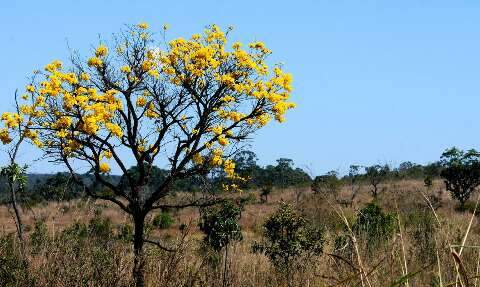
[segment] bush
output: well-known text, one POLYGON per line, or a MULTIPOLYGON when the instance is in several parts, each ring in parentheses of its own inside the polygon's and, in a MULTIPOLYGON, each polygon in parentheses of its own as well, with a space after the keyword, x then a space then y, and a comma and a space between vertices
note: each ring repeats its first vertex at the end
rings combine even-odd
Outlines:
POLYGON ((113 233, 113 227, 110 219, 108 218, 101 217, 100 215, 95 215, 90 221, 88 227, 88 232, 90 236, 105 239, 107 239, 111 237, 113 233))
POLYGON ((228 245, 231 241, 239 241, 243 239, 240 226, 238 222, 242 209, 232 202, 228 201, 218 206, 212 207, 202 210, 201 220, 199 226, 201 231, 205 234, 204 241, 215 250, 219 251, 228 245))
POLYGON ((118 226, 118 230, 117 237, 118 239, 127 242, 131 242, 133 239, 133 229, 132 225, 128 224, 122 224, 118 226))
POLYGON ((44 221, 45 220, 38 220, 36 221, 35 222, 34 229, 31 235, 30 234, 30 239, 32 247, 32 253, 34 254, 38 254, 41 250, 47 246, 48 242, 48 232, 47 227, 44 221))
POLYGON ((365 237, 367 243, 369 247, 374 246, 386 240, 392 236, 395 230, 396 226, 395 217, 390 214, 385 214, 379 206, 375 203, 368 203, 367 206, 360 210, 357 216, 356 221, 352 227, 352 229, 357 235, 365 237))
POLYGON ((170 214, 166 212, 161 212, 155 216, 152 222, 153 226, 154 226, 160 229, 168 229, 174 222, 174 220, 170 214))
POLYGON ((297 263, 301 263, 305 266, 307 261, 316 255, 321 254, 324 242, 323 229, 314 227, 306 220, 304 216, 297 212, 291 205, 283 203, 280 207, 264 224, 263 241, 259 243, 255 242, 252 247, 254 253, 265 253, 279 273, 284 273, 290 283, 292 279, 293 266, 297 263))
POLYGON ((27 266, 23 260, 18 247, 18 243, 14 243, 16 239, 14 234, 8 234, 8 235, 0 237, 0 286, 6 286, 4 287, 15 286, 30 286, 33 284, 29 278, 29 272, 27 266))

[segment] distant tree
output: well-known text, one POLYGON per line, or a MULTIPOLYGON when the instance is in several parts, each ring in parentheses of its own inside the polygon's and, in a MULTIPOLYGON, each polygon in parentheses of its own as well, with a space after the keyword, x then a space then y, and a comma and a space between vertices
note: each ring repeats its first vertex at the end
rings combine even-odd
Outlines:
POLYGON ((408 178, 420 178, 423 176, 424 172, 423 168, 421 165, 413 163, 409 161, 400 164, 398 168, 396 170, 398 178, 399 177, 403 179, 408 178))
POLYGON ((284 188, 293 186, 306 185, 311 182, 311 178, 305 171, 300 168, 294 168, 293 160, 284 158, 277 159, 277 165, 268 165, 264 168, 259 168, 255 181, 257 186, 260 187, 265 186, 270 184, 274 187, 284 188))
POLYGON ((238 221, 241 214, 241 208, 232 201, 226 201, 219 205, 202 209, 201 214, 201 219, 199 225, 201 231, 205 234, 204 241, 208 246, 212 247, 215 251, 219 252, 223 249, 225 249, 224 258, 223 284, 225 287, 227 280, 227 276, 228 248, 229 244, 235 241, 240 241, 244 238, 241 232, 241 227, 238 221))
POLYGON ((332 195, 336 198, 339 191, 342 185, 341 181, 338 177, 338 173, 335 171, 331 171, 327 173, 327 174, 315 177, 311 186, 312 189, 315 193, 324 195, 332 195))
POLYGON ((441 157, 441 161, 443 168, 441 176, 444 180, 447 190, 451 192, 452 197, 460 202, 460 206, 463 210, 466 201, 468 200, 472 193, 480 183, 480 153, 473 149, 466 151, 460 150, 454 147, 446 150, 441 157))
POLYGON ((257 164, 258 159, 255 153, 251 151, 245 150, 246 151, 241 151, 234 156, 235 167, 236 173, 240 176, 246 180, 242 184, 243 188, 251 187, 259 183, 257 182, 258 170, 259 168, 257 164))
POLYGON ((83 188, 74 181, 72 177, 69 173, 58 173, 52 176, 51 176, 43 183, 36 185, 32 193, 32 197, 36 198, 40 196, 40 199, 49 201, 50 200, 60 201, 65 200, 69 200, 80 197, 84 195, 83 188))
POLYGON ((441 173, 443 169, 443 166, 441 162, 439 161, 431 163, 430 163, 424 166, 424 175, 433 179, 433 178, 437 178, 441 176, 441 173))
POLYGON ((264 253, 270 260, 278 271, 285 274, 289 286, 292 286, 292 275, 294 264, 300 263, 305 264, 313 256, 321 254, 324 241, 323 230, 315 227, 309 223, 305 217, 297 211, 290 205, 283 203, 278 210, 264 223, 263 242, 255 242, 252 246, 254 253, 264 253))
POLYGON ((273 189, 272 185, 271 184, 267 184, 261 188, 261 193, 260 193, 262 201, 264 202, 268 202, 268 196, 272 193, 273 189))
POLYGON ((345 179, 348 181, 350 188, 350 198, 346 199, 337 199, 337 202, 346 206, 352 206, 355 199, 358 193, 360 186, 359 187, 360 172, 361 166, 357 165, 350 165, 349 170, 349 172, 345 179))
POLYGON ((424 186, 428 188, 431 188, 433 184, 433 181, 431 177, 429 176, 428 176, 424 178, 424 186))
POLYGON ((377 198, 378 194, 378 186, 381 182, 385 180, 390 170, 388 165, 380 166, 382 165, 374 165, 369 167, 365 167, 365 176, 372 187, 371 193, 374 198, 377 198))

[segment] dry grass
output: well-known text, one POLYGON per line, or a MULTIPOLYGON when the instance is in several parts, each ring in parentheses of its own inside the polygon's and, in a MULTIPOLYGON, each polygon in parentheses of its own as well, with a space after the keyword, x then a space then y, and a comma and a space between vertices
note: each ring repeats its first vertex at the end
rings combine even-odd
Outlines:
MULTIPOLYGON (((228 282, 230 286, 283 286, 285 282, 265 257, 251 252, 251 243, 261 237, 262 225, 265 220, 278 206, 281 201, 292 202, 313 222, 326 227, 326 242, 324 254, 300 266, 295 274, 296 286, 477 286, 480 273, 480 227, 477 216, 471 216, 475 202, 469 202, 470 211, 460 212, 455 210, 457 205, 445 191, 440 181, 435 182, 433 187, 427 190, 420 181, 409 180, 383 184, 377 203, 386 211, 397 214, 397 219, 401 225, 393 237, 373 249, 368 247, 368 238, 356 236, 346 227, 353 224, 355 216, 362 207, 371 200, 368 186, 363 186, 352 207, 339 206, 334 199, 321 197, 305 189, 298 203, 296 203, 297 189, 275 190, 267 203, 260 203, 258 192, 252 190, 257 196, 257 202, 246 206, 241 218, 244 240, 231 247, 228 282), (335 239, 346 234, 355 238, 357 245, 341 250, 335 250, 335 239)), ((61 241, 58 235, 75 222, 87 223, 101 209, 101 216, 109 218, 114 226, 129 223, 129 218, 108 203, 89 201, 72 201, 39 206, 24 212, 25 222, 31 236, 35 220, 43 219, 47 225, 50 241, 38 253, 30 255, 29 277, 35 279, 26 285, 17 280, 18 286, 129 286, 132 257, 130 244, 116 240, 89 239, 85 242, 61 241)), ((222 286, 221 270, 214 264, 215 256, 200 249, 201 235, 196 226, 198 210, 190 208, 174 212, 175 224, 167 230, 154 230, 151 236, 165 240, 171 244, 179 244, 179 251, 172 253, 161 251, 153 246, 148 246, 147 282, 149 286, 222 286), (187 234, 180 232, 180 224, 188 224, 187 234)), ((13 219, 6 207, 0 207, 0 233, 4 236, 15 231, 13 219)), ((341 191, 340 197, 348 197, 348 187, 341 191)), ((0 258, 7 255, 0 245, 0 258)))

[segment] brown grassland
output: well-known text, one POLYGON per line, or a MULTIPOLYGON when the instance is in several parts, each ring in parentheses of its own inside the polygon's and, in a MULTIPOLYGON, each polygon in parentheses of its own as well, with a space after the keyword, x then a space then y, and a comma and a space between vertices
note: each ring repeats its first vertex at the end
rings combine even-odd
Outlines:
MULTIPOLYGON (((266 203, 261 202, 258 191, 247 191, 242 194, 254 193, 255 199, 245 207, 240 220, 244 237, 243 241, 232 244, 227 264, 228 271, 225 286, 288 286, 283 274, 276 272, 266 256, 252 253, 251 244, 262 237, 262 225, 268 216, 273 213, 282 201, 291 203, 313 223, 325 227, 325 245, 322 255, 301 261, 295 266, 294 279, 289 285, 296 286, 479 286, 480 261, 480 226, 478 217, 473 215, 478 194, 474 193, 465 211, 456 211, 457 203, 451 199, 440 180, 435 181, 433 187, 425 187, 422 181, 404 180, 382 184, 378 202, 384 211, 396 215, 397 226, 395 232, 388 240, 371 248, 368 244, 371 239, 353 235, 345 224, 352 225, 359 210, 372 200, 367 185, 363 185, 352 206, 338 204, 334 199, 312 193, 309 188, 292 188, 284 190, 274 190, 266 203), (342 234, 351 236, 353 244, 339 249, 335 245, 335 239, 342 234)), ((23 211, 27 228, 28 266, 22 267, 20 263, 14 223, 11 213, 6 207, 0 207, 0 279, 0 286, 131 286, 132 252, 130 243, 117 238, 120 228, 130 220, 117 209, 105 202, 88 200, 77 200, 70 202, 51 203, 23 211), (93 218, 102 218, 97 224, 104 227, 94 236, 81 237, 73 231, 75 223, 89 224, 93 218), (35 222, 41 220, 45 223, 46 230, 42 230, 35 222)), ((173 212, 174 224, 165 230, 152 229, 149 236, 161 239, 167 246, 176 246, 177 250, 173 252, 164 251, 152 244, 147 247, 146 286, 222 286, 223 256, 201 247, 202 235, 197 226, 199 209, 189 208, 173 212)), ((350 188, 346 185, 338 197, 347 197, 350 188)))

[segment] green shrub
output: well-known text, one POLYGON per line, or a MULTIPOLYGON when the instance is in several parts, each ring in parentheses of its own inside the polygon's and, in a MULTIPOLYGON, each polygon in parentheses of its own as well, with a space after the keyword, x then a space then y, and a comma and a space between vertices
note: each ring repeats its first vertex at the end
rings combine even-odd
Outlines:
POLYGON ((396 228, 395 218, 393 215, 384 213, 380 207, 375 203, 368 203, 367 206, 360 210, 357 216, 356 222, 353 224, 352 229, 357 235, 364 238, 370 248, 371 247, 386 240, 391 237, 396 228))
POLYGON ((22 259, 18 246, 19 242, 15 242, 16 238, 14 234, 8 234, 8 235, 0 237, 0 286, 10 287, 23 286, 32 286, 33 282, 30 282, 29 271, 25 263, 22 259))
POLYGON ((290 280, 293 265, 300 262, 304 263, 313 256, 321 254, 324 242, 323 229, 315 227, 308 222, 304 216, 294 209, 291 205, 283 203, 279 209, 264 223, 263 240, 261 243, 255 242, 252 247, 254 253, 264 253, 270 260, 278 271, 286 273, 288 280, 290 280))
POLYGON ((435 240, 435 235, 437 224, 434 215, 428 210, 421 211, 416 211, 409 213, 405 220, 405 224, 408 230, 407 231, 414 240, 413 245, 417 252, 415 252, 421 262, 426 264, 433 263, 436 257, 436 252, 437 248, 435 240))
POLYGON ((43 249, 47 246, 49 238, 48 237, 48 232, 47 227, 44 221, 45 220, 36 220, 35 222, 34 229, 30 236, 30 239, 32 248, 32 252, 33 254, 37 254, 43 249))
POLYGON ((219 251, 233 241, 239 241, 243 239, 240 226, 238 222, 242 209, 232 202, 228 201, 218 206, 212 207, 202 210, 201 220, 199 226, 201 231, 205 234, 204 241, 215 250, 219 251))
POLYGON ((161 212, 155 216, 152 222, 153 226, 154 226, 160 229, 168 229, 174 222, 174 220, 170 214, 166 212, 161 212))
POLYGON ((95 215, 90 221, 88 227, 88 232, 90 236, 93 236, 98 238, 107 239, 111 237, 113 233, 113 227, 110 219, 108 218, 101 217, 100 215, 95 215))
POLYGON ((133 240, 133 229, 132 225, 128 224, 123 224, 118 226, 118 230, 117 237, 118 239, 123 241, 130 242, 133 240))

